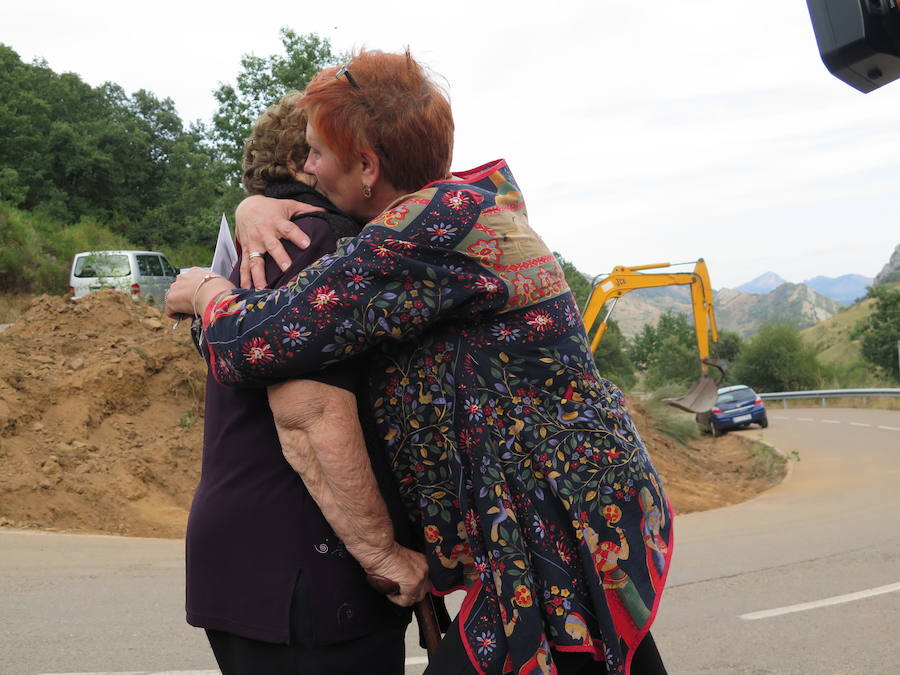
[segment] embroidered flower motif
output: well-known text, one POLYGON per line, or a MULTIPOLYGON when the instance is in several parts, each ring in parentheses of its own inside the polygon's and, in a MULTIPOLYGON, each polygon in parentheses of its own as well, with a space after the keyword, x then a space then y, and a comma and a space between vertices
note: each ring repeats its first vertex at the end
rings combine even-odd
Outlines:
POLYGON ((479 654, 483 656, 487 656, 491 654, 496 646, 496 638, 494 633, 490 632, 483 632, 476 637, 476 647, 479 654))
POLYGON ((477 399, 473 397, 466 400, 463 407, 466 412, 469 416, 470 421, 481 420, 483 416, 481 408, 477 399))
POLYGON ((256 337, 251 339, 242 347, 242 351, 244 358, 252 363, 263 362, 268 362, 274 359, 274 355, 269 344, 261 337, 256 337))
POLYGON ((549 313, 544 310, 531 310, 524 317, 526 323, 539 332, 543 332, 550 328, 554 323, 552 318, 549 313))
POLYGON ((507 325, 506 323, 501 322, 492 328, 492 332, 497 339, 507 342, 511 342, 517 340, 520 336, 521 330, 507 325))
POLYGON ((501 290, 501 284, 498 280, 482 275, 475 281, 475 287, 480 291, 486 294, 491 295, 498 294, 501 290))
POLYGON ((339 304, 339 300, 336 291, 327 286, 323 286, 313 291, 313 296, 310 302, 314 308, 321 311, 335 307, 339 304))
POLYGON ((521 607, 530 607, 532 604, 532 599, 530 590, 525 585, 519 585, 515 587, 514 596, 514 601, 521 607))
POLYGON ((311 333, 305 326, 302 326, 298 323, 289 323, 281 325, 284 335, 282 341, 283 344, 288 344, 292 347, 299 346, 307 341, 311 333))
POLYGON ((521 273, 517 273, 513 281, 514 286, 517 294, 529 296, 536 290, 536 284, 531 278, 527 277, 521 273))
POLYGON ((397 226, 405 217, 409 213, 409 209, 404 206, 399 206, 386 212, 382 221, 385 226, 393 228, 397 226))
POLYGON ((390 246, 396 249, 403 250, 410 250, 415 248, 416 244, 411 241, 403 239, 395 239, 389 238, 384 241, 385 245, 390 246))
POLYGON ((389 248, 383 244, 379 244, 375 246, 374 245, 373 250, 376 256, 380 258, 389 258, 397 254, 389 248))
POLYGON ((475 243, 470 245, 467 250, 484 262, 498 262, 503 253, 496 239, 486 240, 480 239, 475 243))
POLYGON ((447 225, 441 222, 425 228, 430 235, 431 240, 441 243, 445 243, 454 237, 459 229, 451 225, 447 225))
POLYGON ((557 278, 555 274, 549 270, 545 268, 540 268, 538 271, 538 278, 539 282, 542 287, 547 287, 553 285, 557 278))
POLYGON ((354 267, 345 271, 346 283, 351 290, 359 291, 370 285, 372 277, 366 274, 362 268, 354 267))
POLYGON ((442 196, 442 203, 452 209, 457 211, 470 206, 474 203, 473 194, 467 191, 450 191, 442 196))

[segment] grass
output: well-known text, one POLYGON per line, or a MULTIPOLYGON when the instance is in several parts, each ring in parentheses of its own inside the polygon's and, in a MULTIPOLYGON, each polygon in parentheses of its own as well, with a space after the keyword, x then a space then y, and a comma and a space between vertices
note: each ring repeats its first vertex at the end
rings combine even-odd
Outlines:
POLYGON ((182 415, 178 423, 179 427, 185 429, 189 429, 195 424, 199 417, 196 406, 194 406, 182 415))
POLYGON ((14 323, 19 320, 36 296, 36 294, 30 293, 0 293, 0 324, 7 323, 14 323))
POLYGON ((800 457, 796 450, 788 456, 783 455, 777 452, 774 447, 767 444, 756 441, 749 441, 750 449, 751 453, 756 461, 751 477, 756 478, 763 478, 770 477, 779 479, 785 474, 787 462, 791 460, 799 461, 800 457))
POLYGON ((806 344, 812 346, 816 350, 819 361, 826 365, 833 365, 853 362, 861 359, 861 355, 859 341, 850 338, 853 328, 872 313, 875 300, 870 298, 862 300, 828 319, 801 331, 801 336, 806 344))
POLYGON ((661 433, 682 444, 700 439, 700 431, 693 415, 677 409, 664 402, 662 399, 674 397, 684 393, 679 387, 668 385, 655 391, 650 398, 645 400, 643 405, 646 412, 653 420, 655 428, 661 433))

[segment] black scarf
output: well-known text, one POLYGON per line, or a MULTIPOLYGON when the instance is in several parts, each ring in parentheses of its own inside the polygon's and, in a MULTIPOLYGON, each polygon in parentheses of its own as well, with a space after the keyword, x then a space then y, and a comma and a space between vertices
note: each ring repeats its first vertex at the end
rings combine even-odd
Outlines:
POLYGON ((314 206, 323 207, 325 211, 309 214, 323 219, 328 223, 338 238, 357 236, 362 228, 358 223, 342 212, 326 197, 304 183, 291 181, 283 183, 269 183, 264 192, 264 196, 282 199, 293 199, 314 206))

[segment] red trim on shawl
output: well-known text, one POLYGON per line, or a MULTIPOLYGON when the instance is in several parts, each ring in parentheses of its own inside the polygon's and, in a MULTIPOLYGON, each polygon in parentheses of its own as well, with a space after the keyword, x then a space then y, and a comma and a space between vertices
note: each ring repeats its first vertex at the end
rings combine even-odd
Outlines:
POLYGON ((637 647, 649 631, 651 626, 655 619, 665 586, 668 574, 671 568, 671 557, 673 552, 674 534, 674 526, 675 512, 667 496, 666 503, 669 513, 669 536, 667 544, 667 552, 665 558, 665 564, 664 571, 660 579, 660 586, 659 590, 655 592, 654 604, 651 610, 650 615, 643 629, 638 632, 634 645, 629 645, 629 649, 625 663, 625 675, 629 675, 633 657, 637 647))
POLYGON ((483 584, 480 578, 470 587, 460 609, 458 616, 458 628, 460 636, 460 640, 473 667, 479 675, 485 675, 481 668, 478 660, 473 653, 465 633, 464 625, 470 613, 476 598, 481 591, 483 584))
POLYGON ((428 183, 421 188, 423 190, 432 186, 444 183, 465 183, 476 182, 494 173, 498 170, 508 166, 505 159, 499 159, 484 164, 476 168, 464 171, 452 173, 452 177, 438 180, 428 183))

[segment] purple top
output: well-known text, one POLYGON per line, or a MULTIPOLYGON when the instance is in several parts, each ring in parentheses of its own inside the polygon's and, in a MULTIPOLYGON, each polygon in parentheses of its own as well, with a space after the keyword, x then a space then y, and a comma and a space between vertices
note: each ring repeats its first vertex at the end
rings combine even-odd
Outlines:
MULTIPOLYGON (((325 644, 350 639, 389 625, 405 625, 410 616, 373 591, 365 581, 362 570, 334 533, 296 473, 283 457, 265 389, 243 389, 221 386, 209 375, 207 380, 202 473, 191 508, 186 535, 186 607, 188 624, 275 643, 288 643, 290 604, 295 583, 301 570, 312 579, 308 609, 315 644, 325 644)), ((267 255, 266 272, 271 287, 279 287, 324 254, 335 250, 336 238, 331 226, 322 218, 308 216, 299 221, 312 240, 309 248, 301 251, 285 242, 294 264, 283 274, 267 255)), ((356 389, 358 365, 351 364, 325 370, 311 378, 350 390, 356 389)), ((386 473, 372 456, 373 465, 381 479, 386 473)), ((240 276, 236 268, 230 278, 235 284, 240 276)))

